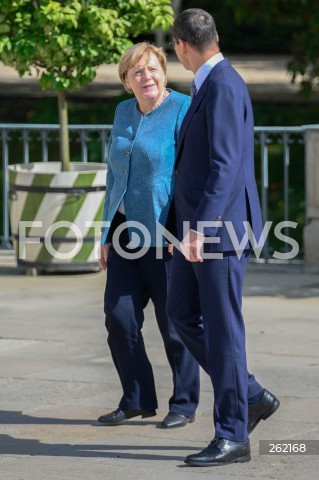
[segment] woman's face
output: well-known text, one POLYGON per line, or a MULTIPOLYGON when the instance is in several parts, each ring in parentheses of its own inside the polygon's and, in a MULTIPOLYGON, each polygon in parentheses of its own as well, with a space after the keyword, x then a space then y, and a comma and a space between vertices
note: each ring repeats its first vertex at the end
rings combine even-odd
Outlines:
POLYGON ((127 87, 132 90, 139 104, 152 104, 157 102, 163 94, 166 83, 166 76, 155 54, 149 53, 142 56, 140 60, 127 72, 125 80, 127 87))

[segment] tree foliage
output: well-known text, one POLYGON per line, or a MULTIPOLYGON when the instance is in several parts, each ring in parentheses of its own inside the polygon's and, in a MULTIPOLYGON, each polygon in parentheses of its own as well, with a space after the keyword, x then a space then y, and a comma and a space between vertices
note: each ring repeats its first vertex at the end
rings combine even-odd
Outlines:
POLYGON ((308 94, 319 87, 319 13, 318 0, 225 0, 225 4, 232 6, 234 10, 236 19, 239 24, 246 23, 250 24, 266 22, 273 23, 273 28, 281 28, 281 26, 289 24, 295 28, 292 38, 292 42, 291 51, 292 57, 288 64, 288 69, 291 74, 293 82, 300 80, 301 86, 304 93, 308 94))
POLYGON ((156 28, 167 29, 172 22, 172 10, 169 0, 67 0, 0 0, 0 59, 6 64, 15 68, 21 76, 35 69, 40 79, 41 86, 46 90, 76 90, 94 79, 96 67, 101 64, 117 62, 124 50, 132 44, 129 38, 156 28))

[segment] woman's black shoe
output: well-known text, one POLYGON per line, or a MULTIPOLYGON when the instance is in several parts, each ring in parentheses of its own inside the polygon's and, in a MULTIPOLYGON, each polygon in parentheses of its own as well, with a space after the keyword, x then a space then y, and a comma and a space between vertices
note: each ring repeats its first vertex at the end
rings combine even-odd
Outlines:
POLYGON ((108 414, 106 414, 98 418, 98 422, 106 426, 116 426, 121 424, 128 420, 128 419, 140 416, 143 418, 151 417, 156 415, 156 410, 126 410, 124 411, 119 408, 114 411, 108 414))

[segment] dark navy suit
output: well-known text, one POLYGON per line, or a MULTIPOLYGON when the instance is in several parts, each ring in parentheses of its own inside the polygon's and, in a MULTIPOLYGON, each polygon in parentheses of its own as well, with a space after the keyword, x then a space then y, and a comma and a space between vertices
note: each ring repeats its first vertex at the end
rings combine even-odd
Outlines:
POLYGON ((231 222, 239 242, 245 234, 244 222, 250 222, 255 238, 259 239, 262 229, 260 208, 254 173, 254 132, 251 102, 244 82, 225 58, 213 68, 195 96, 181 126, 176 157, 175 204, 178 238, 184 239, 183 222, 188 221, 191 229, 203 232, 207 237, 214 238, 217 243, 205 245, 205 252, 219 252, 222 259, 206 259, 201 263, 191 263, 178 251, 174 252, 167 305, 168 316, 195 357, 211 378, 214 391, 215 436, 237 441, 247 440, 248 399, 262 391, 262 387, 247 370, 245 346, 245 329, 241 309, 243 280, 249 255, 250 241, 243 245, 243 254, 238 258, 224 222, 231 222), (200 221, 220 223, 200 228, 200 221))

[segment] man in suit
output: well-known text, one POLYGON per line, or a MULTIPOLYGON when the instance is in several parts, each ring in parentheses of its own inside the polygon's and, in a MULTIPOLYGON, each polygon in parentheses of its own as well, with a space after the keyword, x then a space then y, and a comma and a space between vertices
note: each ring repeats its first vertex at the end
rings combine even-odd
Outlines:
POLYGON ((215 436, 211 443, 200 453, 188 456, 185 461, 188 465, 207 466, 250 461, 249 434, 262 419, 266 419, 279 408, 279 400, 260 385, 247 369, 245 345, 245 328, 241 310, 243 281, 251 247, 262 235, 262 225, 259 201, 254 172, 254 132, 252 106, 245 83, 219 51, 218 36, 213 18, 206 12, 200 9, 187 9, 177 16, 172 30, 176 55, 185 68, 196 74, 192 86, 192 102, 181 127, 177 146, 175 178, 175 206, 178 237, 181 242, 181 250, 174 251, 167 306, 168 316, 191 352, 211 378, 214 392, 214 414, 215 436), (251 227, 250 235, 242 242, 248 229, 248 222, 251 227), (239 241, 240 251, 235 246, 234 236, 239 241))

